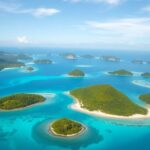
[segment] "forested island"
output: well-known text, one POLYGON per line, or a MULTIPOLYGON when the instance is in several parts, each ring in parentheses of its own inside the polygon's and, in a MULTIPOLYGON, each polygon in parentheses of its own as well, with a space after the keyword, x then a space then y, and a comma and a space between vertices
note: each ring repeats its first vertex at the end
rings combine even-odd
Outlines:
POLYGON ((34 60, 34 63, 37 64, 52 64, 52 61, 48 59, 37 59, 39 60, 34 60))
POLYGON ((132 60, 132 63, 137 64, 143 64, 145 62, 142 60, 132 60))
POLYGON ((141 76, 146 77, 150 77, 150 72, 144 72, 146 73, 142 73, 141 76))
POLYGON ((84 132, 85 127, 81 126, 83 125, 75 121, 71 120, 67 118, 61 118, 63 119, 59 119, 55 121, 50 125, 50 130, 49 128, 50 132, 51 132, 55 135, 58 136, 69 137, 74 136, 80 134, 83 130, 84 132))
POLYGON ((76 54, 72 53, 67 53, 63 55, 66 59, 72 59, 70 60, 75 59, 77 58, 76 54))
POLYGON ((77 89, 70 91, 70 95, 74 97, 80 105, 81 109, 83 110, 85 109, 91 112, 94 111, 98 112, 96 113, 102 112, 108 114, 120 116, 131 116, 137 114, 147 115, 147 109, 144 108, 132 102, 129 98, 119 91, 110 85, 92 85, 94 86, 90 86, 82 88, 77 89))
POLYGON ((120 58, 119 58, 115 56, 102 56, 100 59, 104 61, 116 62, 120 62, 120 58))
POLYGON ((79 69, 76 69, 68 73, 69 76, 80 77, 86 76, 85 75, 85 73, 79 69))
POLYGON ((122 69, 120 70, 113 71, 111 72, 107 72, 111 75, 115 75, 128 76, 132 76, 134 74, 132 72, 122 69))
POLYGON ((33 67, 27 67, 24 69, 28 72, 30 72, 34 71, 34 68, 33 67))
POLYGON ((45 97, 42 96, 37 94, 14 94, 12 95, 0 98, 0 110, 10 110, 22 108, 33 105, 34 104, 40 103, 45 101, 45 97))
POLYGON ((139 95, 141 96, 139 98, 143 101, 148 104, 150 104, 150 93, 146 94, 139 95))

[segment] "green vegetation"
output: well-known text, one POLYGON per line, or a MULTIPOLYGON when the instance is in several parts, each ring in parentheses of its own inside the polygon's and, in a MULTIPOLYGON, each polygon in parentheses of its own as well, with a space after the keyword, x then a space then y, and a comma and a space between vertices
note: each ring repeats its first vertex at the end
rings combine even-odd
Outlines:
POLYGON ((68 73, 68 75, 73 76, 84 76, 86 74, 84 72, 79 69, 76 69, 68 73))
POLYGON ((20 59, 25 60, 32 59, 32 57, 26 54, 21 53, 17 55, 17 58, 20 59))
POLYGON ((34 60, 34 63, 39 64, 52 64, 52 61, 48 59, 37 59, 39 60, 34 60))
POLYGON ((123 75, 132 76, 133 74, 133 73, 126 70, 125 70, 121 69, 123 70, 112 71, 114 72, 109 72, 109 74, 114 75, 123 75))
POLYGON ((142 73, 141 76, 146 77, 150 77, 150 72, 144 72, 146 73, 142 73))
POLYGON ((6 110, 10 110, 14 109, 21 108, 32 105, 38 103, 45 101, 45 98, 43 96, 35 94, 15 94, 13 95, 8 96, 1 98, 0 99, 0 109, 6 110))
POLYGON ((31 72, 35 69, 32 67, 27 67, 26 70, 30 72, 31 72))
POLYGON ((122 93, 110 85, 93 85, 95 86, 84 87, 86 88, 81 88, 70 91, 70 94, 76 98, 77 98, 82 108, 88 109, 90 111, 101 111, 110 114, 124 116, 128 116, 136 114, 147 114, 147 110, 146 109, 141 107, 134 103, 126 96, 122 93))
POLYGON ((56 120, 56 121, 52 123, 51 127, 52 129, 52 133, 54 130, 54 134, 62 135, 63 136, 67 136, 79 133, 83 128, 83 126, 79 123, 72 120, 65 118, 61 118, 63 119, 56 120))
POLYGON ((23 64, 25 63, 17 62, 10 62, 12 63, 8 62, 6 63, 0 64, 0 71, 6 68, 19 68, 25 65, 23 64))
POLYGON ((16 54, 14 54, 6 52, 1 51, 0 54, 0 71, 6 68, 13 68, 18 67, 25 66, 25 64, 21 62, 18 61, 18 58, 16 54))
POLYGON ((140 99, 148 104, 150 104, 150 93, 146 94, 140 95, 139 99, 140 97, 140 99))

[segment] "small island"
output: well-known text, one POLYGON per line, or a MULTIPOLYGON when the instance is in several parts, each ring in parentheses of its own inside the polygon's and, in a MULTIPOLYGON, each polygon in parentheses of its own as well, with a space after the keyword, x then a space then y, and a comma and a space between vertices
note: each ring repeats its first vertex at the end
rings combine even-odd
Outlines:
POLYGON ((37 94, 16 94, 8 96, 1 98, 0 99, 0 110, 11 110, 18 109, 33 105, 34 104, 40 103, 45 101, 45 97, 42 96, 37 94))
POLYGON ((77 56, 73 53, 66 53, 65 55, 64 53, 64 57, 67 59, 71 59, 70 60, 76 59, 77 56))
POLYGON ((146 103, 150 105, 150 93, 146 94, 139 95, 141 96, 139 98, 146 103))
POLYGON ((115 75, 126 76, 132 76, 134 74, 131 72, 123 69, 122 70, 118 70, 111 72, 107 72, 111 75, 115 75))
POLYGON ((34 63, 37 64, 52 64, 52 61, 48 59, 37 59, 39 60, 34 60, 34 63))
POLYGON ((145 115, 146 115, 148 111, 144 108, 132 102, 129 98, 119 91, 110 85, 95 85, 87 87, 77 89, 70 91, 70 95, 74 97, 77 101, 78 106, 77 110, 89 113, 94 111, 96 114, 101 116, 101 114, 104 116, 108 116, 107 114, 111 115, 112 116, 114 115, 118 117, 119 116, 127 116, 125 117, 131 116, 136 114, 145 115))
POLYGON ((80 77, 86 76, 85 75, 85 73, 79 69, 76 69, 68 73, 69 76, 80 77))
POLYGON ((34 71, 34 68, 33 67, 28 67, 24 69, 28 72, 30 72, 34 71))
POLYGON ((67 118, 63 118, 55 121, 51 124, 49 129, 54 135, 64 137, 70 137, 78 135, 82 133, 85 129, 85 127, 81 124, 75 121, 71 120, 67 118))
POLYGON ((120 58, 119 58, 115 56, 103 56, 102 55, 101 60, 111 62, 120 62, 120 58))
POLYGON ((150 72, 144 72, 146 73, 142 73, 141 76, 146 77, 150 77, 150 72))
POLYGON ((144 64, 144 61, 142 60, 132 60, 132 63, 137 64, 144 64))

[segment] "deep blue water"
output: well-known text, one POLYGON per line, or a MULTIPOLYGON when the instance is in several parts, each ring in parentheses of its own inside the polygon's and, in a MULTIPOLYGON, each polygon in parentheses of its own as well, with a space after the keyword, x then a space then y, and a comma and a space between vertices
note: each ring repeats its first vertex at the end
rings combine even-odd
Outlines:
POLYGON ((144 106, 145 104, 140 101, 138 97, 141 94, 150 92, 150 85, 149 87, 150 79, 148 78, 139 77, 138 73, 150 71, 150 64, 139 65, 130 63, 132 59, 138 59, 149 60, 150 56, 150 53, 146 52, 131 52, 107 51, 83 50, 74 51, 77 55, 84 54, 92 54, 96 56, 109 55, 113 55, 121 57, 122 61, 117 63, 101 61, 97 59, 89 59, 79 58, 76 60, 67 60, 58 54, 69 51, 54 49, 50 51, 46 49, 38 50, 35 49, 25 50, 10 48, 9 51, 15 50, 16 51, 22 51, 31 55, 35 58, 49 58, 55 62, 52 64, 43 65, 27 64, 34 67, 38 70, 29 74, 22 69, 5 70, 0 72, 0 96, 4 96, 15 93, 47 93, 52 94, 45 103, 29 108, 17 111, 5 112, 0 112, 0 150, 62 150, 66 149, 79 150, 120 150, 150 150, 150 119, 136 120, 126 120, 102 118, 92 116, 78 112, 69 108, 69 105, 73 103, 73 99, 64 94, 66 91, 77 88, 95 84, 110 84, 130 97, 135 103, 144 106), (83 134, 79 136, 71 138, 60 138, 53 136, 48 133, 48 126, 50 122, 61 117, 68 117, 71 119, 79 121, 87 126, 87 131, 83 134), (107 71, 117 70, 115 69, 125 69, 136 72, 133 77, 113 76, 107 75, 107 71), (76 68, 80 66, 82 70, 86 72, 86 77, 82 78, 77 78, 67 77, 66 73, 76 68), (139 81, 143 81, 141 86, 133 84, 134 80, 139 81), (147 83, 147 88, 145 85, 147 83))

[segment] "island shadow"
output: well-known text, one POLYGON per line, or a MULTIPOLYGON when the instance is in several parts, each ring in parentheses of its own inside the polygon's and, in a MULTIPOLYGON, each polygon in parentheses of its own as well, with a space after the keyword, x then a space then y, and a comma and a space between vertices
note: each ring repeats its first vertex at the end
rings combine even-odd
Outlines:
POLYGON ((78 135, 74 137, 60 137, 53 135, 48 131, 49 129, 49 127, 50 121, 46 121, 44 122, 40 122, 35 125, 32 130, 32 136, 34 140, 44 148, 45 147, 52 146, 56 146, 65 148, 73 150, 78 150, 82 147, 86 148, 87 147, 92 144, 96 144, 102 141, 103 141, 103 137, 100 135, 98 130, 92 127, 90 127, 88 126, 86 130, 80 135, 78 135))

